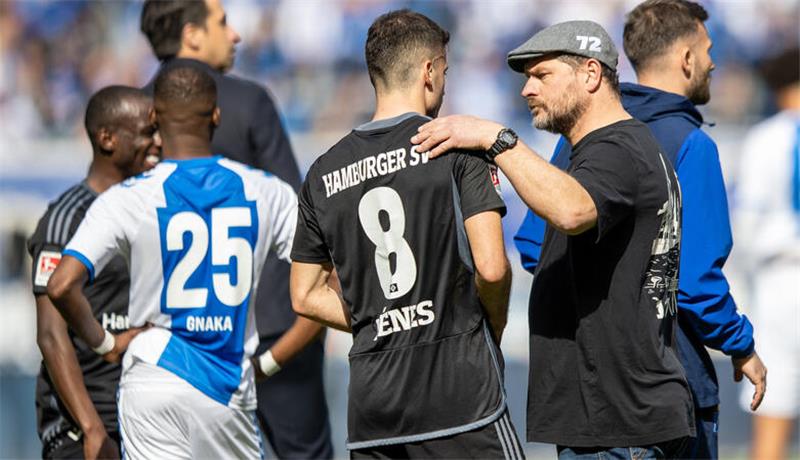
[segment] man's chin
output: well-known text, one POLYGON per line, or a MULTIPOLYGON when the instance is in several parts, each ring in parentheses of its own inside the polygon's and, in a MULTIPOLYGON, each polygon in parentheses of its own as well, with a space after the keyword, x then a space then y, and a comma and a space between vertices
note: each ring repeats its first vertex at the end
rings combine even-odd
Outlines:
POLYGON ((548 130, 549 122, 547 118, 540 116, 533 115, 531 122, 531 125, 535 128, 541 130, 548 130))
POLYGON ((707 92, 691 95, 693 96, 689 98, 691 102, 695 105, 703 105, 707 104, 710 100, 710 91, 705 91, 707 92))

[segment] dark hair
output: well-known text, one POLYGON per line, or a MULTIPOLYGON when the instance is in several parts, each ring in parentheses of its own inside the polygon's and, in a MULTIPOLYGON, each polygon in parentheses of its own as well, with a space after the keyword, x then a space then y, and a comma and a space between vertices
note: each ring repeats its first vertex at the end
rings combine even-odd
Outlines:
POLYGON ((129 118, 134 115, 133 104, 149 102, 149 97, 141 89, 118 85, 114 85, 102 89, 93 94, 88 102, 84 118, 84 125, 92 146, 96 148, 96 136, 101 128, 114 129, 127 122, 129 118))
POLYGON ((401 9, 384 14, 377 18, 369 28, 365 48, 366 61, 369 75, 373 86, 381 85, 385 87, 406 86, 409 82, 415 62, 421 53, 426 53, 429 58, 431 53, 444 50, 449 41, 449 33, 429 18, 419 13, 406 9, 401 9))
POLYGON ((180 51, 182 31, 185 25, 189 23, 204 27, 209 12, 204 0, 145 0, 140 21, 140 29, 147 38, 157 58, 162 61, 174 57, 180 51))
POLYGON ((646 0, 627 14, 624 28, 623 39, 624 50, 635 71, 645 68, 650 60, 660 57, 678 39, 697 32, 698 23, 702 24, 709 18, 708 13, 700 4, 686 0, 646 0))
POLYGON ((181 111, 202 117, 211 115, 216 105, 217 90, 215 80, 204 71, 187 65, 176 65, 168 68, 160 72, 157 76, 154 83, 154 104, 158 112, 166 112, 181 111))
MULTIPOLYGON (((613 94, 619 97, 620 93, 619 84, 619 77, 617 71, 600 62, 602 70, 602 78, 609 86, 613 94)), ((558 55, 557 59, 570 65, 574 70, 580 66, 584 65, 589 58, 581 56, 566 53, 558 55)))
POLYGON ((793 46, 776 55, 764 60, 759 67, 760 72, 769 88, 774 92, 779 92, 785 88, 800 82, 800 48, 793 46))

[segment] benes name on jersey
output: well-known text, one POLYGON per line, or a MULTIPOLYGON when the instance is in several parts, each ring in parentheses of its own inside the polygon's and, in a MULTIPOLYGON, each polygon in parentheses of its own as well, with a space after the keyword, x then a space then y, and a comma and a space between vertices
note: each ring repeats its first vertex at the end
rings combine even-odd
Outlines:
POLYGON ((433 310, 433 303, 430 299, 416 304, 394 309, 387 311, 385 307, 383 311, 375 320, 377 334, 373 340, 376 341, 379 337, 383 337, 397 332, 410 330, 421 326, 425 326, 432 323, 435 319, 435 314, 433 310))
POLYGON ((352 187, 370 179, 394 173, 409 166, 415 166, 429 162, 429 152, 418 153, 415 147, 411 147, 408 153, 405 148, 400 148, 364 158, 339 169, 322 176, 326 191, 326 198, 346 189, 352 187), (410 158, 406 161, 407 154, 410 158))

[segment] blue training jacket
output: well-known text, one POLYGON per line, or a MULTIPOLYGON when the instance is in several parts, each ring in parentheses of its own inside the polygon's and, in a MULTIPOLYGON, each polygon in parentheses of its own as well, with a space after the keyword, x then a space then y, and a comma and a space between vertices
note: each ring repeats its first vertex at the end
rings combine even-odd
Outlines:
MULTIPOLYGON (((748 356, 754 351, 753 328, 746 316, 739 314, 722 269, 732 248, 732 240, 725 187, 716 144, 701 128, 703 119, 693 104, 685 97, 632 83, 620 84, 624 108, 634 117, 647 124, 676 170, 681 185, 683 204, 683 222, 678 302, 679 306, 677 343, 681 361, 684 366, 697 408, 705 408, 719 404, 717 376, 705 345, 734 357, 748 356)), ((514 239, 524 268, 533 274, 538 263, 546 222, 529 210, 514 239)), ((562 169, 567 169, 571 152, 570 144, 562 136, 550 162, 562 169)))

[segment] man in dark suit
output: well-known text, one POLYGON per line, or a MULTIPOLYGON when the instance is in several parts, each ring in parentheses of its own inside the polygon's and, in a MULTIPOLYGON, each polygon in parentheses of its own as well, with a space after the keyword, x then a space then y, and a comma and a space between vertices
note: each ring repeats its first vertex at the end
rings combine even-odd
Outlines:
MULTIPOLYGON (((254 82, 224 74, 233 66, 236 44, 242 39, 227 22, 225 12, 219 0, 191 1, 148 1, 144 4, 141 19, 141 29, 148 39, 157 58, 162 62, 161 70, 177 65, 187 65, 202 69, 215 79, 222 121, 212 136, 213 152, 273 174, 290 184, 297 191, 301 185, 300 174, 288 138, 272 100, 265 88, 254 82)), ((270 254, 265 264, 258 290, 255 308, 260 339, 257 355, 261 355, 260 367, 269 377, 258 384, 258 417, 269 443, 279 458, 331 458, 333 454, 323 382, 323 329, 316 323, 296 316, 292 311, 288 288, 289 265, 270 254)), ((144 88, 152 91, 152 82, 144 88)))

